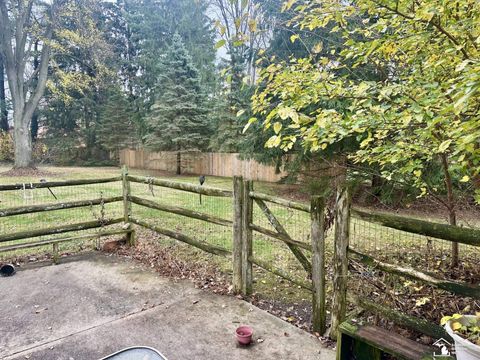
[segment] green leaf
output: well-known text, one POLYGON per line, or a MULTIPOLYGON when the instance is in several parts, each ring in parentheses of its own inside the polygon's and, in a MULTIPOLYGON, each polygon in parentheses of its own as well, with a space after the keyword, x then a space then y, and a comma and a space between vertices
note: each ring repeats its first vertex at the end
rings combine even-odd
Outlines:
POLYGON ((219 40, 215 45, 215 48, 218 49, 222 47, 226 44, 226 40, 224 39, 219 40))
POLYGON ((278 135, 282 128, 282 124, 279 122, 275 122, 273 126, 274 132, 278 135))
POLYGON ((448 148, 452 142, 452 140, 448 139, 450 140, 446 140, 441 143, 438 149, 438 152, 441 153, 445 152, 448 148))
POLYGON ((247 123, 244 127, 242 133, 245 133, 251 125, 257 121, 257 118, 253 117, 249 119, 247 123))

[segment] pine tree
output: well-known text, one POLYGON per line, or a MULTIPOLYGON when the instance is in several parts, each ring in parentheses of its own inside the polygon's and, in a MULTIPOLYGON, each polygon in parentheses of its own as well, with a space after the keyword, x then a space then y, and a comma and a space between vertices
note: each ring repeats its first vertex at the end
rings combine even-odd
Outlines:
POLYGON ((123 92, 117 86, 108 91, 106 101, 100 113, 99 123, 97 129, 97 136, 103 147, 108 150, 115 153, 115 156, 118 156, 119 150, 134 145, 136 141, 136 137, 135 114, 132 106, 123 92))
POLYGON ((147 121, 149 134, 144 138, 147 148, 157 151, 177 151, 177 174, 181 173, 181 152, 205 150, 208 145, 210 131, 207 115, 206 99, 200 86, 199 75, 180 36, 175 34, 162 62, 158 84, 157 97, 147 121))

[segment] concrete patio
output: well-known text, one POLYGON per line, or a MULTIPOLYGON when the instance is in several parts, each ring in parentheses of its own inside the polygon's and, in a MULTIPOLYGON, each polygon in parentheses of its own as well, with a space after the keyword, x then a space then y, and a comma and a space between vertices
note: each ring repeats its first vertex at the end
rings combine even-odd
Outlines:
POLYGON ((170 360, 201 359, 217 360, 236 359, 272 359, 335 360, 334 351, 323 348, 315 337, 241 300, 231 297, 217 295, 197 289, 188 281, 175 282, 170 279, 164 278, 136 263, 113 256, 98 254, 89 254, 62 259, 60 265, 34 264, 23 267, 14 276, 0 279, 0 359, 87 360, 98 359, 123 348, 135 345, 151 346, 159 350, 170 360), (253 325, 255 339, 264 339, 247 348, 238 347, 234 338, 234 329, 241 324, 253 325))

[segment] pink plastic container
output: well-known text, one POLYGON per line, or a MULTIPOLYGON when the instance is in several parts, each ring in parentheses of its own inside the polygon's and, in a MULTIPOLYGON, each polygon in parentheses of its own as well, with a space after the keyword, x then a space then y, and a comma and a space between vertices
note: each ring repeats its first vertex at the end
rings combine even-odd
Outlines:
POLYGON ((250 344, 252 340, 253 330, 251 327, 247 326, 241 326, 236 329, 236 337, 238 342, 242 345, 246 345, 250 344))

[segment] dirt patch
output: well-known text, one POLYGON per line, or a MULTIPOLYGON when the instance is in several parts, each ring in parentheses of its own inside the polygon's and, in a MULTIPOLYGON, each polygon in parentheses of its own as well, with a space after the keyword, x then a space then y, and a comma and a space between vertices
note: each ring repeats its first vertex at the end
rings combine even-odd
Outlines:
POLYGON ((137 229, 137 237, 141 239, 135 247, 124 246, 120 247, 116 253, 121 256, 136 260, 154 269, 164 276, 176 279, 188 279, 194 282, 197 288, 207 289, 218 294, 233 294, 231 285, 227 275, 219 271, 218 267, 213 264, 202 261, 194 261, 181 258, 175 254, 178 250, 176 246, 164 247, 158 245, 157 236, 146 230, 141 229, 137 229))
POLYGON ((39 179, 43 177, 54 177, 59 175, 59 174, 36 168, 13 168, 9 170, 4 172, 0 172, 0 176, 5 177, 38 177, 39 179))

